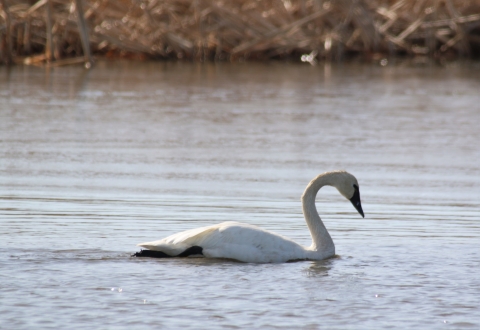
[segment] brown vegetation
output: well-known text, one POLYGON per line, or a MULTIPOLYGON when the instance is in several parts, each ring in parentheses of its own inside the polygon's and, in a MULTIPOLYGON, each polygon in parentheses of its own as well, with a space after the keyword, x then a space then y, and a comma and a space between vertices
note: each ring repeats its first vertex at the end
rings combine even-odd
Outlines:
POLYGON ((290 58, 312 62, 316 58, 340 59, 352 54, 413 55, 440 57, 453 55, 460 56, 478 56, 480 52, 480 2, 476 0, 296 0, 35 0, 0 0, 0 61, 4 63, 19 62, 28 63, 47 62, 60 65, 76 62, 91 62, 90 53, 120 56, 136 55, 157 58, 183 58, 201 61, 208 60, 224 60, 290 58))

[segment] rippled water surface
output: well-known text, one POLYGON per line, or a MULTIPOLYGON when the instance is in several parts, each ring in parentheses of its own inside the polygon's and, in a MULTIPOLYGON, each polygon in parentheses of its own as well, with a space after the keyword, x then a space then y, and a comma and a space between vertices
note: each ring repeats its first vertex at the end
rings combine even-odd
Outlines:
POLYGON ((244 64, 196 65, 187 63, 99 63, 90 72, 78 67, 53 68, 20 67, 0 68, 0 328, 13 329, 251 328, 358 329, 388 328, 433 329, 480 328, 480 90, 479 63, 457 63, 447 66, 400 64, 383 66, 353 64, 342 65, 244 64), (344 168, 355 175, 360 183, 365 220, 330 186, 320 190, 316 205, 336 244, 337 257, 321 262, 300 262, 281 264, 249 264, 220 260, 190 259, 131 259, 140 242, 159 239, 175 232, 228 220, 241 221, 261 226, 310 245, 309 233, 301 214, 300 195, 310 179, 323 171, 344 168))

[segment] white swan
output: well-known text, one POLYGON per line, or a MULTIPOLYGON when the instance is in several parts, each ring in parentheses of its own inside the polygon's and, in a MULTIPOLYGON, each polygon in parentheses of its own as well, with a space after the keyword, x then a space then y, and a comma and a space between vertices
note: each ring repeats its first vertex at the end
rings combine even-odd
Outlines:
POLYGON ((350 200, 358 212, 364 217, 360 199, 359 186, 355 177, 347 172, 343 171, 334 171, 320 174, 309 183, 302 196, 303 213, 311 234, 313 242, 310 247, 301 246, 289 238, 267 231, 253 225, 235 222, 226 222, 215 225, 193 229, 177 233, 157 241, 141 243, 137 245, 149 249, 138 252, 133 256, 142 257, 187 257, 191 256, 213 258, 224 258, 233 259, 244 262, 261 263, 275 263, 299 260, 322 260, 334 256, 335 252, 335 247, 332 239, 318 214, 315 204, 315 198, 320 188, 326 185, 334 186, 345 197, 350 200))

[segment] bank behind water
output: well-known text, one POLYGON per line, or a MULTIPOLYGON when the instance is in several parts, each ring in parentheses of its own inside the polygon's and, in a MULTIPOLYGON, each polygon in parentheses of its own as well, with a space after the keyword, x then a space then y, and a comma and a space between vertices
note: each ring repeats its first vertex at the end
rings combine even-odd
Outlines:
POLYGON ((211 0, 187 1, 180 0, 152 1, 123 0, 119 1, 76 0, 40 1, 0 1, 0 62, 33 64, 52 63, 59 65, 84 62, 89 66, 94 54, 129 57, 170 58, 202 61, 209 60, 259 60, 287 58, 312 63, 319 59, 332 59, 337 60, 354 55, 364 55, 375 58, 394 55, 425 56, 437 58, 466 57, 480 57, 480 5, 478 1, 438 0, 415 1, 409 0, 391 0, 387 1, 365 0, 361 1, 245 0, 219 1, 211 0))

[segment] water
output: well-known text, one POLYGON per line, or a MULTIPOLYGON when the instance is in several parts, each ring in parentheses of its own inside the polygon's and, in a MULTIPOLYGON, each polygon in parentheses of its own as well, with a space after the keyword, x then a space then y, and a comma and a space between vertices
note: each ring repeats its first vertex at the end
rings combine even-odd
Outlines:
POLYGON ((100 62, 92 71, 71 67, 49 69, 32 67, 0 68, 0 329, 70 329, 193 328, 370 329, 374 328, 473 329, 480 328, 480 145, 480 82, 477 63, 455 63, 445 66, 400 63, 384 67, 360 64, 307 66, 281 63, 208 65, 161 63, 100 62), (256 224, 309 245, 309 234, 302 217, 299 198, 308 181, 322 171, 345 168, 359 178, 365 220, 332 188, 321 189, 316 204, 336 244, 337 257, 326 261, 260 265, 201 259, 179 260, 137 259, 130 257, 139 242, 154 240, 182 230, 232 220, 256 224))

